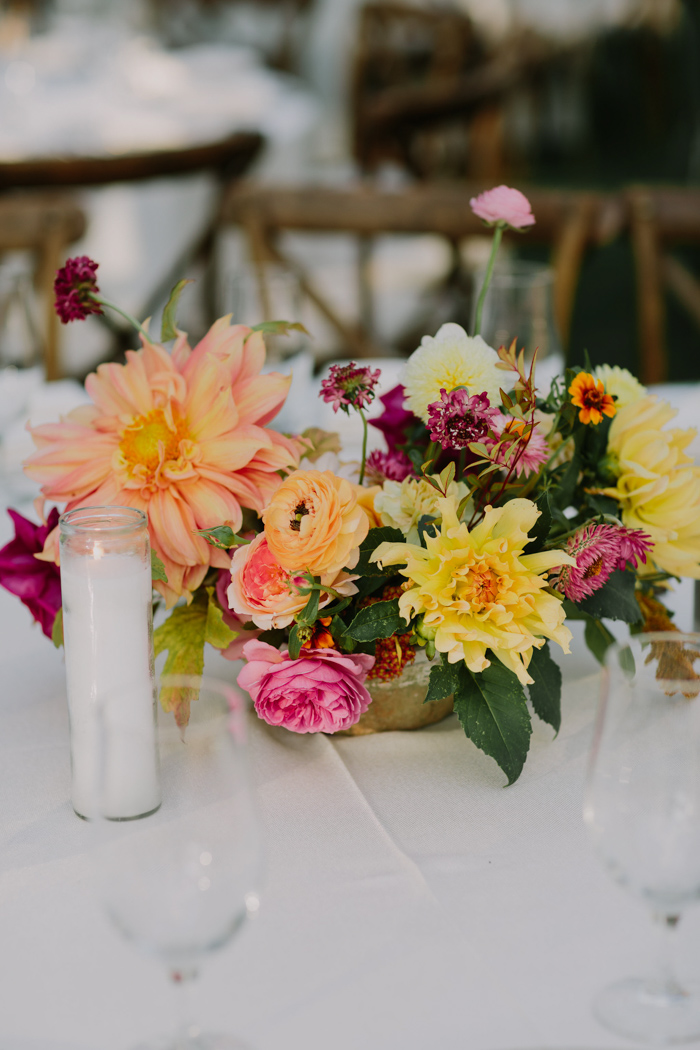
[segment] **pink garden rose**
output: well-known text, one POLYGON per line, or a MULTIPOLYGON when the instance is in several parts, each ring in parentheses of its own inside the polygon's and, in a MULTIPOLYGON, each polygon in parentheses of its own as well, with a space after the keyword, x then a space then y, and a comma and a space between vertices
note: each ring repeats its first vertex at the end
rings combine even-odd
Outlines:
POLYGON ((236 632, 236 636, 226 649, 219 651, 224 658, 233 661, 242 660, 244 656, 243 650, 246 643, 251 640, 257 639, 261 632, 260 630, 244 630, 244 622, 248 622, 248 617, 243 620, 230 610, 227 597, 227 590, 231 579, 229 570, 220 570, 216 585, 216 597, 223 610, 223 621, 232 630, 236 632))
MULTIPOLYGON (((297 575, 282 567, 269 548, 265 533, 261 533, 249 544, 237 548, 232 557, 231 570, 231 580, 227 595, 229 609, 247 621, 252 621, 261 629, 283 628, 291 624, 296 616, 308 603, 308 595, 301 595, 293 585, 297 575)), ((341 572, 330 585, 345 597, 354 594, 358 591, 352 582, 355 578, 341 572)), ((328 604, 333 596, 327 594, 321 598, 320 609, 328 604)), ((299 578, 302 584, 306 583, 305 579, 299 578)))
POLYGON ((363 683, 374 662, 374 657, 366 654, 343 654, 332 648, 301 651, 299 659, 291 660, 287 652, 281 652, 269 644, 254 639, 244 646, 244 655, 248 662, 238 676, 237 683, 249 692, 259 717, 271 725, 282 726, 296 733, 320 732, 331 733, 348 728, 357 722, 371 702, 371 697, 363 683))
POLYGON ((490 226, 500 222, 504 223, 517 231, 536 223, 532 213, 529 201, 519 190, 502 185, 484 192, 470 200, 470 205, 474 213, 490 226))

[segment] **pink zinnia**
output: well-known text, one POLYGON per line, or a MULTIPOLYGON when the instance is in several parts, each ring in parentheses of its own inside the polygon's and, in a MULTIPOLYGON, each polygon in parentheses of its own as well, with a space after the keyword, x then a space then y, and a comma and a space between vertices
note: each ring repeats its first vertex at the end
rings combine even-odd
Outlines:
POLYGON ((296 733, 320 732, 333 733, 355 724, 371 704, 371 697, 363 683, 374 662, 374 656, 359 653, 343 654, 332 648, 302 650, 299 658, 293 661, 287 652, 281 652, 269 644, 259 641, 248 641, 243 650, 248 662, 238 676, 237 683, 249 692, 259 717, 273 726, 282 726, 296 733))
POLYGON ((459 388, 448 393, 442 388, 440 392, 441 400, 428 405, 428 419, 427 424, 431 440, 440 443, 443 449, 453 449, 460 450, 467 447, 472 442, 482 442, 487 435, 490 428, 499 415, 498 410, 490 407, 489 399, 484 392, 470 397, 467 389, 459 388))
POLYGON ((322 381, 320 397, 327 403, 332 403, 334 413, 340 408, 348 414, 350 407, 361 409, 367 407, 375 398, 375 388, 381 373, 379 369, 373 371, 368 366, 362 367, 352 362, 346 366, 335 365, 330 368, 329 377, 322 381))
POLYGON ((369 455, 366 465, 366 478, 370 484, 382 484, 385 480, 402 481, 415 473, 412 462, 404 452, 397 450, 386 452, 375 450, 369 455))
POLYGON ((94 297, 99 291, 96 279, 98 264, 85 255, 69 259, 63 267, 58 270, 54 284, 54 290, 56 295, 55 308, 61 320, 64 324, 74 320, 83 320, 90 314, 100 314, 104 312, 94 297))
POLYGON ((590 596, 604 585, 616 569, 624 569, 629 565, 635 569, 639 561, 646 562, 646 554, 653 546, 652 539, 642 531, 611 524, 585 525, 567 540, 567 552, 577 561, 575 566, 562 566, 550 580, 551 585, 573 602, 578 602, 590 596))
POLYGON ((535 220, 531 210, 530 202, 519 190, 502 185, 482 193, 475 198, 470 199, 470 205, 474 213, 488 225, 502 224, 510 227, 515 230, 521 230, 534 224, 535 220))
MULTIPOLYGON (((526 443, 522 435, 526 424, 522 421, 499 413, 493 425, 493 430, 499 439, 506 438, 498 447, 495 461, 506 467, 506 453, 514 442, 522 442, 524 448, 515 452, 508 460, 507 464, 511 465, 517 456, 517 461, 514 471, 516 477, 527 477, 539 471, 551 454, 551 450, 543 433, 538 424, 535 425, 526 443)), ((490 438, 486 442, 488 447, 495 448, 497 443, 490 438)))

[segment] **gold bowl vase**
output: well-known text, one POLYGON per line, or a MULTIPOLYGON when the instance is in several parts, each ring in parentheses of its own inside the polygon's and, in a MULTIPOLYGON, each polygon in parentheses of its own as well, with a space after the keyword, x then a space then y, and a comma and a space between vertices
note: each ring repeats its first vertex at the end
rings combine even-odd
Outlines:
POLYGON ((371 705, 356 724, 336 735, 364 735, 385 731, 418 729, 442 720, 454 710, 452 696, 425 704, 431 665, 423 650, 419 650, 413 663, 407 664, 400 676, 390 681, 369 680, 365 683, 373 699, 371 705))

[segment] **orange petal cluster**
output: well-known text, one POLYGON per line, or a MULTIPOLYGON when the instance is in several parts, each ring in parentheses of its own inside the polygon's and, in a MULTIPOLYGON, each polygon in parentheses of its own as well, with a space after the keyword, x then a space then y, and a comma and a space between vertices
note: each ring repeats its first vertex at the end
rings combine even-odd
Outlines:
MULTIPOLYGON (((102 364, 84 384, 94 404, 74 410, 57 423, 34 427, 31 431, 37 450, 25 464, 25 472, 42 485, 43 499, 67 503, 67 510, 83 505, 125 505, 146 511, 152 545, 164 564, 169 582, 155 584, 170 607, 182 594, 189 600, 211 566, 229 567, 230 555, 208 544, 196 530, 227 524, 238 532, 244 506, 261 513, 280 483, 279 472, 295 468, 299 460, 302 444, 265 427, 283 405, 292 378, 276 373, 260 374, 266 358, 263 337, 242 325, 231 325, 229 315, 217 321, 193 350, 181 333, 170 353, 162 346, 142 338, 142 349, 128 352, 126 364, 102 364)), ((47 538, 43 557, 56 561, 56 531, 47 538)))
POLYGON ((612 396, 606 393, 602 380, 597 380, 590 373, 579 372, 569 388, 573 406, 580 408, 579 419, 584 424, 592 423, 597 426, 602 420, 604 415, 611 417, 615 416, 617 409, 612 396))

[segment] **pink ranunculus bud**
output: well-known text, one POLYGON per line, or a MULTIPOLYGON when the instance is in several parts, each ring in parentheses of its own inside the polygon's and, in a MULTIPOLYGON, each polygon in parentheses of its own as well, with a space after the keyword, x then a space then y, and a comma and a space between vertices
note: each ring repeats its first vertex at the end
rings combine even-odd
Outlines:
POLYGON ((371 703, 371 697, 363 683, 374 662, 374 657, 366 654, 344 654, 332 648, 303 650, 296 661, 267 643, 256 640, 245 644, 244 655, 248 662, 236 679, 240 687, 249 692, 259 717, 271 725, 280 726, 297 733, 334 732, 346 729, 356 723, 371 703))
POLYGON ((484 192, 469 201, 472 211, 488 225, 494 225, 498 223, 504 223, 515 230, 521 230, 534 224, 535 219, 532 213, 530 202, 519 190, 502 185, 484 192))

